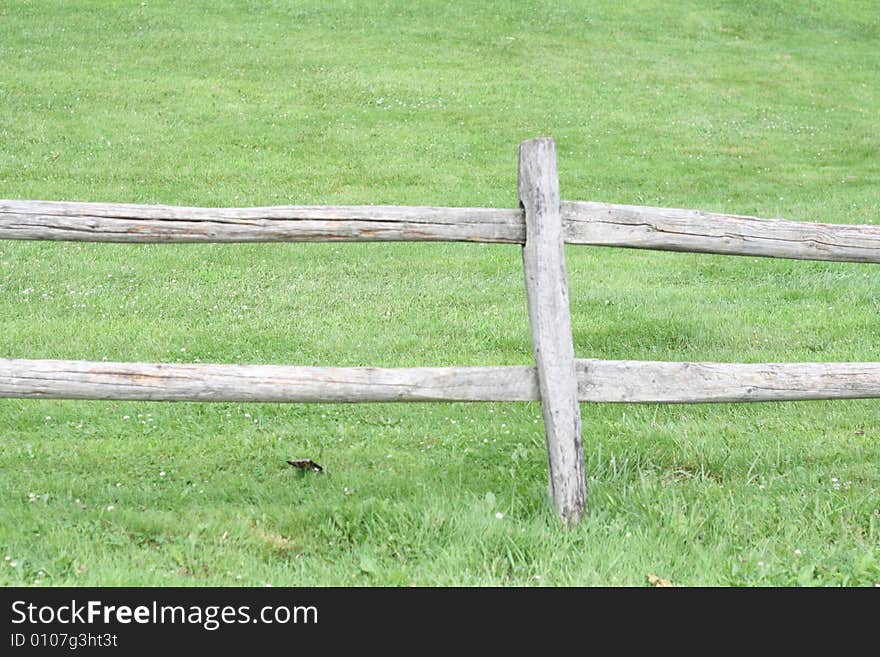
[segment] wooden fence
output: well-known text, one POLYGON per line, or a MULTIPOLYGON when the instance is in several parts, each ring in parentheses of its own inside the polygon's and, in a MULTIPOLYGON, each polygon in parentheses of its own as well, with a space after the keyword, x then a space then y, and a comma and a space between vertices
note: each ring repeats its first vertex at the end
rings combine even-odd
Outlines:
POLYGON ((535 366, 412 368, 389 369, 243 365, 122 363, 49 360, 0 359, 0 398, 271 402, 541 401, 547 443, 552 503, 566 525, 577 523, 587 507, 579 402, 652 402, 675 403, 880 398, 880 363, 796 363, 754 364, 591 360, 575 359, 563 248, 565 243, 708 253, 870 263, 880 263, 880 226, 809 223, 682 210, 559 200, 555 141, 546 138, 525 141, 519 146, 519 209, 370 206, 291 206, 239 209, 225 209, 38 201, 0 201, 0 239, 143 243, 369 241, 455 241, 521 244, 535 366))

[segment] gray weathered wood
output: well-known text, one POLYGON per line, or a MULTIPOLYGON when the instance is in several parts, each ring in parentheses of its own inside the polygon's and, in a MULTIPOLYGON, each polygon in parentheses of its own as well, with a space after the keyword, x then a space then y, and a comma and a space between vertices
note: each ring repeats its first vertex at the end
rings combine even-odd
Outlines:
POLYGON ((529 317, 534 355, 536 361, 548 453, 550 492, 554 506, 566 525, 576 524, 586 509, 586 490, 580 416, 562 231, 555 142, 545 138, 525 141, 520 145, 518 185, 520 201, 525 211, 526 238, 523 250, 523 259, 529 317))
POLYGON ((247 402, 353 402, 538 400, 538 386, 534 368, 529 366, 418 368, 383 369, 379 368, 304 367, 268 365, 166 364, 44 360, 0 359, 0 398, 94 399, 113 400, 247 402))
MULTIPOLYGON (((71 399, 150 401, 257 402, 331 402, 335 403, 457 401, 537 401, 541 399, 535 366, 489 366, 400 369, 201 364, 165 364, 43 360, 0 359, 0 398, 71 399)), ((751 364, 696 362, 623 361, 582 359, 576 361, 579 400, 583 402, 622 403, 686 403, 787 401, 835 399, 880 398, 880 363, 793 363, 751 364)))
POLYGON ((255 208, 198 208, 97 203, 0 200, 0 239, 43 240, 138 243, 193 242, 444 241, 519 243, 524 241, 525 229, 521 211, 486 208, 462 208, 383 206, 286 206, 255 208))
POLYGON ((565 201, 560 205, 565 224, 565 236, 568 243, 602 246, 815 260, 880 263, 880 225, 843 225, 803 222, 704 212, 695 210, 658 208, 589 202, 565 201))
POLYGON ((683 403, 785 401, 837 399, 880 398, 880 363, 778 363, 750 364, 730 363, 578 360, 579 394, 581 401, 683 403))
MULTIPOLYGON (((0 200, 0 239, 45 240, 140 243, 195 242, 444 241, 524 243, 525 227, 522 211, 513 209, 386 206, 285 206, 254 208, 198 208, 120 204, 14 200, 0 200)), ((819 260, 880 263, 880 226, 811 223, 684 210, 562 200, 561 205, 566 243, 603 246, 819 260)))

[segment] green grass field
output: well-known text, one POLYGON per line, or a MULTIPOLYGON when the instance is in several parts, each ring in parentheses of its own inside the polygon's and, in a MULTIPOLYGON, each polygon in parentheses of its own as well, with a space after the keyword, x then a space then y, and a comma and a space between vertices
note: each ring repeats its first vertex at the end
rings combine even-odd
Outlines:
MULTIPOLYGON (((153 203, 211 206, 390 203, 516 207, 516 145, 530 136, 557 138, 562 198, 690 208, 841 223, 871 223, 880 220, 880 32, 875 2, 742 1, 620 2, 12 2, 0 3, 0 198, 153 203)), ((651 573, 681 585, 876 585, 880 574, 880 401, 715 405, 582 405, 591 515, 575 531, 562 531, 546 499, 546 456, 539 404, 235 405, 0 400, 0 584, 14 585, 644 585, 651 573), (299 474, 284 463, 289 458, 312 458, 326 467, 324 474, 299 474)), ((0 241, 0 357, 146 361, 400 366, 532 363, 519 246, 449 244, 117 245, 0 241)), ((567 251, 576 353, 579 357, 727 361, 880 361, 880 267, 571 247, 567 251)))

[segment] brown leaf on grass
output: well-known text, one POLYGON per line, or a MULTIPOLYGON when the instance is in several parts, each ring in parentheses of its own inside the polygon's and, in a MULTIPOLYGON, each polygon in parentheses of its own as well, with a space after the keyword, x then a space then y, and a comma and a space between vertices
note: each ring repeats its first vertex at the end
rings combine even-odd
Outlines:
POLYGON ((274 550, 280 551, 284 551, 297 549, 297 547, 291 539, 283 535, 267 532, 261 528, 255 527, 255 530, 260 539, 264 541, 268 546, 274 550))
POLYGON ((670 581, 653 574, 649 574, 645 577, 647 577, 648 584, 654 587, 672 587, 673 585, 670 581))
POLYGON ((186 567, 181 567, 176 573, 180 576, 187 576, 191 574, 190 570, 186 567))
POLYGON ((88 568, 86 564, 81 564, 81 565, 77 567, 76 572, 81 575, 86 573, 88 569, 88 568))
POLYGON ((296 459, 292 460, 288 460, 287 463, 296 468, 303 470, 309 470, 319 472, 323 471, 323 467, 310 459, 296 459))
POLYGON ((293 545, 291 539, 279 534, 267 534, 263 537, 271 547, 276 550, 287 550, 292 549, 293 545))

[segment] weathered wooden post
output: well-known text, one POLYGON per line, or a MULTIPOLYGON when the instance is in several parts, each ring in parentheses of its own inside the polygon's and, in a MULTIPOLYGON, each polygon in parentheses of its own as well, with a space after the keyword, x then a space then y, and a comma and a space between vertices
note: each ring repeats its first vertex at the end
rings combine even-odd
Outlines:
POLYGON ((555 141, 548 137, 521 142, 519 149, 518 188, 520 202, 525 211, 526 233, 523 256, 528 309, 534 355, 536 360, 549 463, 549 486, 551 499, 564 524, 570 527, 579 521, 586 510, 586 488, 577 383, 565 263, 555 141))

